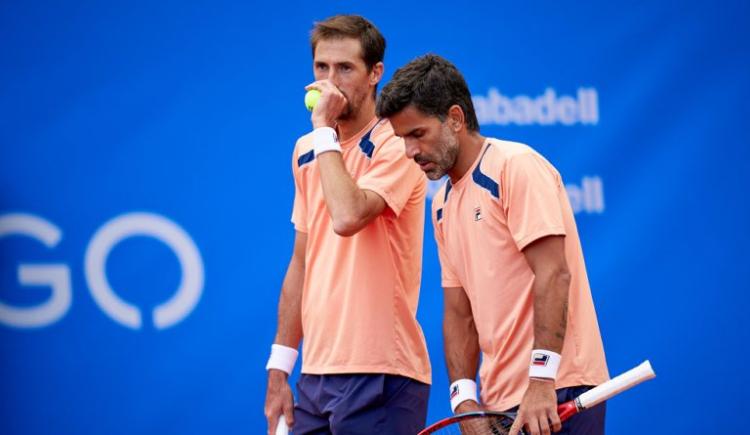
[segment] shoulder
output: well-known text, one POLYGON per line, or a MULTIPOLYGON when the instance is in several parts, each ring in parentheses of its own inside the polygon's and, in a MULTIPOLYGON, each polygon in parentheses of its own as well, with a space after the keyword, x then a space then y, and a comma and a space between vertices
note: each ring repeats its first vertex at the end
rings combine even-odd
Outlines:
POLYGON ((518 156, 539 155, 534 149, 527 145, 519 142, 507 141, 493 138, 489 138, 488 141, 490 144, 482 161, 483 165, 492 165, 501 168, 516 157, 518 156))
POLYGON ((491 145, 482 161, 482 168, 487 169, 489 173, 501 174, 507 170, 516 167, 530 165, 540 165, 547 168, 553 173, 557 172, 551 163, 543 156, 529 145, 517 142, 507 141, 496 139, 489 139, 491 145))
POLYGON ((403 152, 403 140, 396 135, 390 123, 387 119, 380 119, 375 125, 369 133, 369 139, 374 145, 376 150, 383 148, 392 149, 398 148, 399 151, 403 152))
POLYGON ((442 210, 446 202, 448 195, 450 191, 450 180, 446 177, 445 181, 442 184, 433 197, 431 205, 432 212, 433 218, 438 222, 441 218, 442 210))

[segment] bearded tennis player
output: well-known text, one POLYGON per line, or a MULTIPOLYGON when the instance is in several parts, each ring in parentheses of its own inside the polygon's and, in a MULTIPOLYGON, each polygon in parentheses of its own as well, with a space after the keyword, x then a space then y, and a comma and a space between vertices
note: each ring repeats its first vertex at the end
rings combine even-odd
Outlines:
POLYGON ((519 412, 510 434, 524 428, 531 434, 548 434, 552 431, 581 435, 603 434, 606 405, 601 404, 561 423, 556 411, 558 405, 609 379, 606 362, 574 217, 560 174, 545 158, 527 145, 481 136, 467 83, 454 65, 437 55, 419 57, 397 71, 381 93, 377 107, 378 116, 389 119, 397 135, 404 139, 406 154, 433 180, 449 177, 432 202, 432 219, 438 248, 444 292, 444 341, 452 410, 457 413, 481 409, 519 412), (479 398, 475 381, 478 369, 481 382, 479 398))

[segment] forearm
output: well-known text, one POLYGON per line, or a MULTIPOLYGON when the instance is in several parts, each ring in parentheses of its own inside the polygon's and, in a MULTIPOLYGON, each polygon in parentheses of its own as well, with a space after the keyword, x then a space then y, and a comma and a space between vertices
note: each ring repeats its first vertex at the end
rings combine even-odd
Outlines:
POLYGON ((444 347, 447 371, 451 382, 461 379, 468 379, 475 380, 478 368, 480 347, 479 347, 477 331, 471 313, 467 316, 452 310, 446 309, 444 316, 443 328, 444 340, 444 347))
POLYGON ((282 290, 278 307, 278 323, 276 336, 274 342, 286 346, 297 349, 301 340, 303 335, 302 328, 301 313, 302 291, 303 287, 305 266, 303 260, 293 257, 290 263, 282 285, 282 290))
POLYGON ((534 306, 534 349, 544 349, 559 353, 562 349, 567 325, 568 307, 568 298, 570 283, 570 275, 566 269, 556 269, 536 277, 533 284, 534 306))
POLYGON ((327 208, 333 222, 336 233, 343 235, 351 235, 364 227, 373 218, 373 211, 368 204, 367 192, 359 188, 346 169, 342 156, 337 152, 326 152, 317 157, 324 197, 327 208))

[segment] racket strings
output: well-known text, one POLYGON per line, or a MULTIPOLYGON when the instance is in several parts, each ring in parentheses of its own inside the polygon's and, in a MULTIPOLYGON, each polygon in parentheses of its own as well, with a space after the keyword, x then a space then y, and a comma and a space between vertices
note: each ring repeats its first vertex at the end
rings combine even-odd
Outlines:
POLYGON ((442 428, 433 433, 441 435, 507 435, 512 424, 512 420, 506 417, 488 416, 482 416, 463 420, 442 428))

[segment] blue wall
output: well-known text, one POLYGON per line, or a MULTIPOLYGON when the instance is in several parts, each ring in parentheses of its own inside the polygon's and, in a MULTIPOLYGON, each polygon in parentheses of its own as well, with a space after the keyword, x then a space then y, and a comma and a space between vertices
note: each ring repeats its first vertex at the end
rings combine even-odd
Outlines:
MULTIPOLYGON (((659 378, 611 401, 608 413, 609 433, 695 433, 697 411, 706 424, 702 433, 743 432, 741 399, 750 385, 741 371, 747 358, 748 327, 743 324, 750 287, 747 280, 749 139, 745 128, 750 97, 748 7, 746 2, 632 2, 615 6, 598 2, 497 2, 411 6, 390 1, 352 6, 349 2, 310 2, 252 5, 245 2, 112 2, 0 2, 0 425, 1 434, 244 434, 264 431, 265 360, 274 334, 278 291, 292 247, 290 154, 296 137, 310 129, 302 87, 312 80, 308 33, 313 21, 341 12, 364 14, 387 36, 386 81, 397 67, 428 50, 449 58, 464 72, 478 104, 484 134, 529 143, 550 159, 563 174, 573 199, 610 368, 614 375, 650 357, 659 378), (159 306, 167 319, 155 322, 152 311, 159 306), (703 398, 699 412, 687 404, 703 398)), ((441 295, 437 257, 428 224, 419 317, 427 337, 435 378, 429 415, 430 422, 449 413, 440 331, 441 295)))

